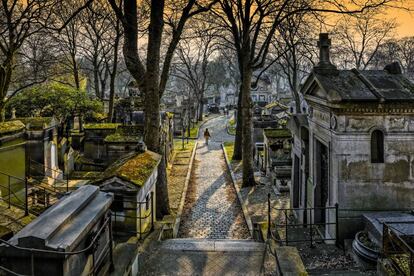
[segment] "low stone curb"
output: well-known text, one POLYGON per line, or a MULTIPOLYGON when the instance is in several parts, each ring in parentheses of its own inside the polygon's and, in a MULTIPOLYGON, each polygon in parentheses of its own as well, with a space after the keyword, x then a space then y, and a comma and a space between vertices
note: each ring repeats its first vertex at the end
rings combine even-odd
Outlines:
POLYGON ((253 236, 253 225, 250 216, 248 212, 247 204, 244 202, 239 188, 236 184, 236 179, 232 169, 223 143, 221 145, 224 154, 225 160, 226 163, 230 173, 233 185, 236 191, 237 196, 241 205, 245 220, 249 229, 249 231, 251 235, 252 238, 253 236))
POLYGON ((184 206, 189 183, 193 166, 193 163, 195 156, 197 148, 198 142, 196 142, 193 149, 187 173, 183 190, 179 206, 175 220, 173 226, 173 237, 176 238, 178 233, 179 227, 181 221, 181 217, 184 206))

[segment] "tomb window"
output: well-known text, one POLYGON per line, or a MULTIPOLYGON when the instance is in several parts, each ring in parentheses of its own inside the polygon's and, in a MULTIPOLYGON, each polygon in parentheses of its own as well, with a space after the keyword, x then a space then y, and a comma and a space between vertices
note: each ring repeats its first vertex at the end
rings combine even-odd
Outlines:
POLYGON ((378 130, 374 130, 371 135, 371 163, 384 163, 384 135, 382 131, 378 130))
POLYGON ((112 204, 112 211, 117 212, 123 212, 124 210, 124 199, 122 195, 115 195, 114 198, 114 200, 112 204))

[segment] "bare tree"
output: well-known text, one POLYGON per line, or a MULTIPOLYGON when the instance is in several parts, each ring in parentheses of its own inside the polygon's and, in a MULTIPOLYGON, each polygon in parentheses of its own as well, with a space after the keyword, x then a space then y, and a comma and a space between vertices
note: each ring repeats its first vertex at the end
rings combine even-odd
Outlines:
MULTIPOLYGON (((280 24, 293 15, 300 13, 319 13, 323 12, 338 13, 358 13, 384 5, 393 1, 380 0, 376 1, 363 1, 359 6, 357 1, 352 1, 352 5, 347 7, 339 1, 316 1, 304 0, 300 1, 276 0, 220 0, 220 9, 213 10, 216 16, 221 19, 222 26, 230 32, 232 36, 232 42, 237 55, 241 81, 240 95, 241 101, 241 111, 239 108, 238 113, 242 113, 242 117, 238 119, 237 125, 243 124, 242 133, 243 186, 250 186, 255 184, 253 165, 252 119, 252 105, 250 93, 253 71, 263 67, 266 62, 271 42, 274 38, 276 31, 280 24)), ((240 151, 238 142, 242 138, 238 138, 236 132, 235 154, 240 151)), ((233 156, 237 159, 240 156, 233 156)))
POLYGON ((376 51, 372 59, 370 66, 371 67, 375 69, 383 69, 386 65, 391 63, 395 61, 400 61, 401 51, 400 44, 399 46, 398 40, 395 40, 391 39, 381 44, 376 51))
POLYGON ((313 66, 313 61, 317 53, 315 40, 316 34, 312 30, 317 29, 313 21, 313 18, 304 13, 297 13, 288 18, 278 26, 277 37, 272 44, 273 44, 277 57, 277 62, 289 86, 294 100, 297 113, 301 113, 301 106, 300 85, 302 81, 308 74, 311 70, 313 66))
POLYGON ((112 21, 111 10, 106 7, 106 2, 100 1, 95 1, 85 9, 80 19, 82 23, 82 27, 80 35, 83 43, 80 46, 82 53, 86 60, 92 65, 90 69, 93 81, 93 89, 95 92, 96 97, 103 99, 106 86, 107 74, 105 63, 106 56, 110 54, 112 46, 108 41, 104 40, 106 36, 110 35, 112 21))
POLYGON ((43 1, 31 0, 10 0, 8 1, 1 1, 0 6, 0 108, 1 120, 5 119, 4 109, 8 100, 20 91, 39 82, 39 80, 35 80, 31 78, 26 78, 21 83, 14 81, 16 69, 17 71, 20 65, 17 61, 17 56, 23 44, 30 38, 45 28, 44 26, 48 20, 51 11, 55 3, 47 0, 43 1))
POLYGON ((405 73, 407 77, 414 81, 414 37, 407 37, 402 39, 401 38, 398 42, 399 48, 400 61, 403 67, 404 73, 405 73))
POLYGON ((389 19, 385 20, 378 18, 378 15, 376 11, 372 11, 356 16, 344 16, 335 29, 334 32, 337 38, 335 47, 347 55, 343 67, 347 67, 351 66, 363 70, 368 68, 372 61, 381 44, 392 37, 393 32, 396 27, 395 21, 389 19))
MULTIPOLYGON (((164 92, 168 80, 171 62, 173 58, 174 52, 179 42, 185 26, 189 19, 194 16, 208 10, 216 1, 183 0, 167 2, 169 11, 166 15, 166 0, 150 0, 150 11, 149 22, 147 30, 147 46, 145 59, 145 63, 139 53, 138 41, 139 31, 138 24, 137 1, 125 1, 120 4, 115 0, 108 0, 117 16, 121 22, 124 30, 124 45, 123 50, 126 66, 133 77, 136 81, 144 99, 145 127, 144 141, 149 149, 163 154, 163 148, 160 133, 160 100, 164 92), (164 24, 164 18, 170 28, 170 41, 163 59, 161 59, 161 47, 163 38, 164 24)), ((160 166, 157 193, 157 216, 161 216, 169 213, 169 208, 167 184, 166 179, 166 162, 164 157, 160 166)), ((146 29, 142 25, 142 29, 146 29)))
POLYGON ((76 89, 80 89, 81 85, 81 63, 80 56, 81 58, 82 33, 83 23, 81 19, 83 14, 79 13, 72 17, 70 16, 80 9, 79 4, 76 0, 67 0, 65 1, 59 1, 57 6, 53 10, 53 17, 54 25, 51 29, 55 42, 56 49, 60 54, 58 57, 62 68, 60 74, 63 78, 55 79, 59 81, 76 88, 76 89), (71 18, 71 20, 67 22, 67 18, 71 18), (67 76, 71 76, 71 78, 67 78, 67 76), (60 26, 64 26, 61 29, 60 26))
POLYGON ((109 100, 108 121, 112 122, 114 114, 115 87, 116 79, 118 75, 119 67, 119 59, 120 61, 119 54, 121 41, 123 33, 121 23, 119 19, 115 17, 111 21, 112 25, 112 29, 111 36, 106 39, 108 43, 112 46, 112 50, 109 59, 108 56, 105 60, 105 62, 110 79, 109 90, 109 100))
POLYGON ((202 122, 203 116, 203 108, 204 110, 203 100, 205 92, 211 82, 209 82, 209 72, 210 66, 209 66, 212 56, 217 49, 217 45, 214 41, 217 30, 211 28, 205 24, 200 24, 197 26, 193 26, 192 31, 196 35, 188 39, 182 39, 179 44, 177 51, 178 62, 175 64, 174 68, 177 73, 175 76, 184 80, 193 92, 197 101, 197 119, 202 122))

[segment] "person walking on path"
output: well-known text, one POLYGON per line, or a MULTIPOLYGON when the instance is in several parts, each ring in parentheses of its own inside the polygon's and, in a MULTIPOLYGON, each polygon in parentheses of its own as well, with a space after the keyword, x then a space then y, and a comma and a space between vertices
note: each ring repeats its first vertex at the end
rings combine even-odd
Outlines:
POLYGON ((209 132, 208 128, 206 128, 204 134, 205 142, 207 146, 208 144, 208 142, 211 136, 209 132))

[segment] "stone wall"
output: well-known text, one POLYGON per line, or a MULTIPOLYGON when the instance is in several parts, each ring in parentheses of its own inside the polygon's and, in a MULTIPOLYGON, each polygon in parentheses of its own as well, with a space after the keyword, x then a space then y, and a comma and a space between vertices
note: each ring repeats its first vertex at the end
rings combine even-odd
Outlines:
POLYGON ((412 117, 394 116, 366 116, 362 118, 358 116, 347 116, 343 115, 339 117, 338 133, 333 136, 333 175, 338 176, 336 180, 341 188, 337 193, 342 206, 357 208, 382 208, 387 209, 410 208, 414 207, 414 126, 412 117), (384 134, 384 163, 371 163, 370 145, 371 141, 371 132, 376 129, 382 130, 384 134))
MULTIPOLYGON (((408 209, 414 206, 414 131, 413 117, 409 116, 382 115, 378 114, 364 115, 341 114, 336 115, 322 107, 315 107, 309 121, 310 141, 310 181, 316 186, 318 181, 315 176, 318 159, 316 152, 316 140, 328 147, 329 153, 329 188, 327 205, 332 206, 337 202, 340 209, 379 210, 408 209), (371 163, 371 132, 377 129, 384 133, 384 163, 371 163)), ((340 237, 352 237, 355 232, 363 227, 359 216, 363 211, 351 211, 341 213, 340 237)), ((308 207, 312 206, 315 199, 315 190, 308 191, 308 207)), ((333 221, 334 217, 330 213, 326 218, 333 221)))

